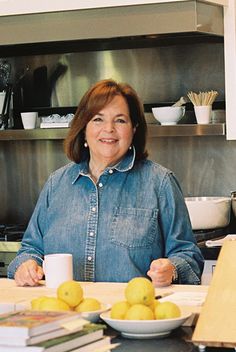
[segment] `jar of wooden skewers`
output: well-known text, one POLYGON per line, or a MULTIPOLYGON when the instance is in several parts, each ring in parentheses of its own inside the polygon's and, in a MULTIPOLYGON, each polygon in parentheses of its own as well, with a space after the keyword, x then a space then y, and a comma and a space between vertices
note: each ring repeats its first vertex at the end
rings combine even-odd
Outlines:
POLYGON ((196 118, 198 124, 209 124, 211 121, 212 109, 212 105, 214 101, 218 94, 218 92, 216 91, 211 90, 211 91, 195 93, 196 92, 189 92, 187 95, 190 100, 193 104, 194 106, 194 110, 196 118))

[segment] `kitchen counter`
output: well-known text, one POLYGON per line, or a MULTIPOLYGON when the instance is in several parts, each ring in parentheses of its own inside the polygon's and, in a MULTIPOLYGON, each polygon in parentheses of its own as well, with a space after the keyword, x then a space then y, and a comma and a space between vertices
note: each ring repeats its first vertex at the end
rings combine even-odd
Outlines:
MULTIPOLYGON (((183 352, 198 351, 198 347, 193 345, 191 342, 191 336, 193 327, 189 326, 185 326, 172 332, 168 337, 160 339, 141 340, 133 339, 126 339, 120 336, 120 334, 110 328, 109 327, 105 333, 114 337, 113 341, 121 344, 114 350, 118 352, 137 352, 141 351, 154 352, 183 352)), ((4 279, 0 279, 0 313, 20 309, 29 308, 31 299, 43 295, 55 296, 57 290, 45 288, 44 281, 42 281, 39 287, 17 287, 14 280, 4 279)), ((111 304, 119 300, 124 299, 124 288, 126 287, 126 283, 103 283, 81 282, 85 296, 95 297, 101 301, 111 304)), ((155 290, 156 295, 163 295, 167 293, 180 292, 207 292, 209 286, 179 285, 173 285, 163 288, 158 288, 155 290)), ((194 313, 193 315, 197 316, 199 314, 201 307, 192 305, 183 307, 194 313)), ((234 349, 213 349, 208 347, 205 351, 229 351, 234 349)))

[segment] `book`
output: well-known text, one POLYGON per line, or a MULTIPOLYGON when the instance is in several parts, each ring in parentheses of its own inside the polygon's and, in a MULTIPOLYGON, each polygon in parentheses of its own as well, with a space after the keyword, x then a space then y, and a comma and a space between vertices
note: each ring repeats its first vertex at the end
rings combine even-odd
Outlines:
POLYGON ((107 352, 113 349, 119 345, 121 344, 112 344, 111 341, 111 337, 107 336, 106 336, 101 339, 83 346, 75 349, 71 350, 71 352, 103 352, 107 351, 107 352))
POLYGON ((71 331, 67 329, 62 327, 62 328, 57 329, 30 337, 19 336, 15 336, 14 339, 10 336, 0 336, 0 340, 1 338, 0 344, 4 342, 4 345, 16 346, 24 346, 36 344, 47 340, 66 335, 78 331, 82 329, 79 325, 78 328, 76 328, 71 331))
POLYGON ((2 337, 13 337, 11 336, 20 337, 29 337, 41 334, 60 328, 62 324, 71 321, 82 318, 81 317, 80 313, 68 311, 52 311, 48 312, 27 310, 20 311, 16 311, 0 315, 0 341, 2 341, 2 337))
POLYGON ((0 350, 2 352, 61 352, 70 351, 81 346, 90 344, 92 342, 102 339, 103 337, 105 325, 99 324, 89 323, 84 326, 82 330, 52 339, 47 340, 33 345, 24 346, 4 345, 4 338, 1 339, 0 350))

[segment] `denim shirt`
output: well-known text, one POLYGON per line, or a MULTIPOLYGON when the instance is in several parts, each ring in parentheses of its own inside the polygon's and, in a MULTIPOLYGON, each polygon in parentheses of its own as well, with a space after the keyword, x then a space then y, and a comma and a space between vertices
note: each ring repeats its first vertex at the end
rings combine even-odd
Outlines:
POLYGON ((23 238, 22 245, 15 258, 8 267, 8 277, 13 279, 16 270, 21 263, 29 259, 35 259, 41 266, 44 255, 52 253, 72 253, 73 259, 74 280, 82 281, 99 281, 126 282, 137 276, 145 276, 153 259, 167 257, 176 266, 178 274, 178 282, 182 284, 199 284, 203 267, 203 258, 199 249, 196 244, 192 231, 188 213, 180 187, 173 173, 160 165, 149 160, 135 161, 135 152, 133 148, 116 166, 106 168, 95 185, 88 172, 88 160, 80 163, 70 163, 51 174, 41 193, 23 238))

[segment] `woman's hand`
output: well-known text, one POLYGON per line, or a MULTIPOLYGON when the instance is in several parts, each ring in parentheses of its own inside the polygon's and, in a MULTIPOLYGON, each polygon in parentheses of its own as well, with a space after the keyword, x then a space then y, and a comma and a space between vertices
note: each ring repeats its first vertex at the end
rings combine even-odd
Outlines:
POLYGON ((18 286, 37 286, 39 282, 43 277, 44 273, 42 267, 38 265, 36 261, 31 259, 22 263, 18 268, 15 274, 14 278, 18 286))
POLYGON ((153 283, 155 287, 159 287, 168 286, 172 283, 172 279, 174 271, 174 266, 169 259, 164 258, 160 258, 160 259, 155 260, 151 263, 149 271, 148 270, 147 275, 151 278, 153 283))

